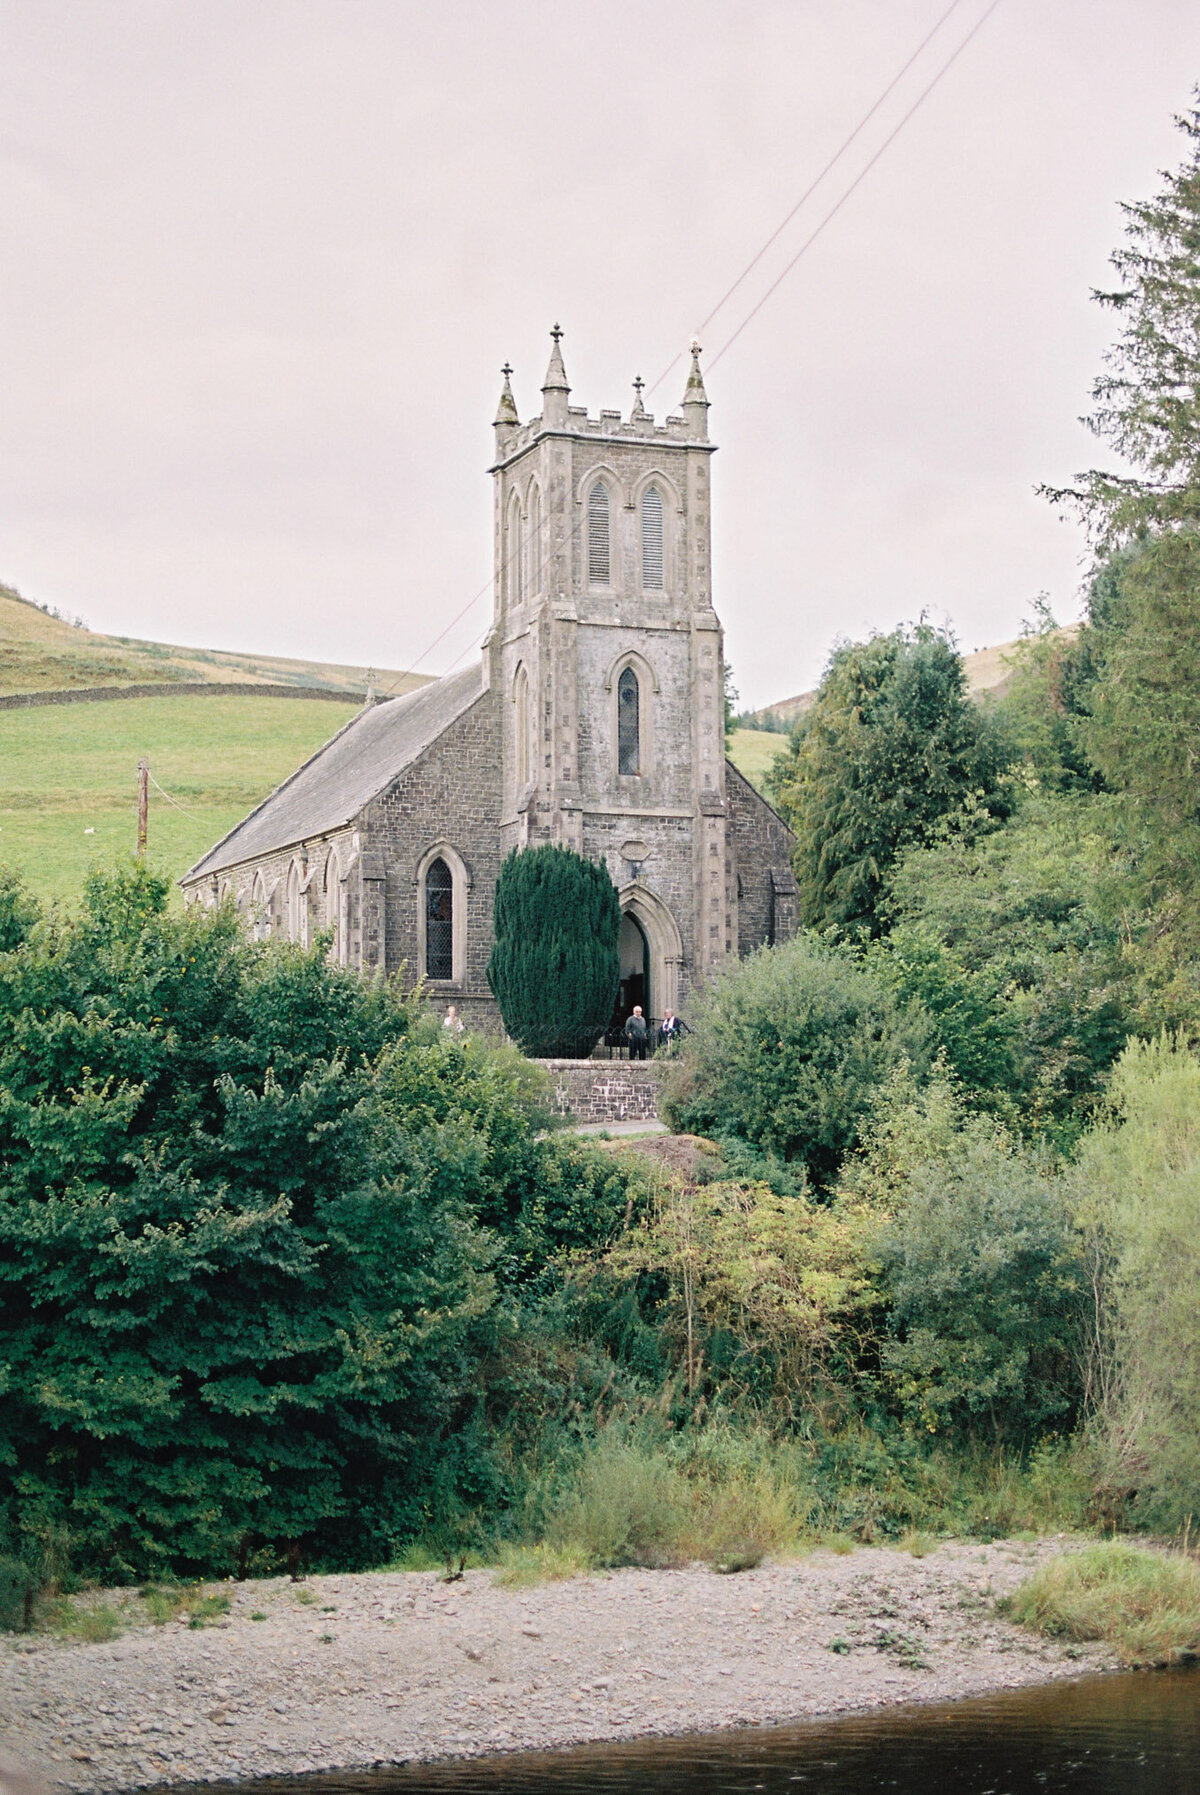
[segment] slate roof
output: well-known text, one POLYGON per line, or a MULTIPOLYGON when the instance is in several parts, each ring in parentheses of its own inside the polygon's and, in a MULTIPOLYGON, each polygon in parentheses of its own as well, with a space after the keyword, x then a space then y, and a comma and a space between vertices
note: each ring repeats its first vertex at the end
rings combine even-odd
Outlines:
POLYGON ((346 825, 481 696, 483 688, 481 663, 361 711, 185 874, 182 883, 236 866, 346 825))

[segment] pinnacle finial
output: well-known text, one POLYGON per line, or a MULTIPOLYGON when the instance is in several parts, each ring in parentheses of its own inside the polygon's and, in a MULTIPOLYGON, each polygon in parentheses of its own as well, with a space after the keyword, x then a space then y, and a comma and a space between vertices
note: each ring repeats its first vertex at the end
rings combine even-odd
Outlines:
POLYGON ((701 346, 697 337, 693 337, 690 344, 691 366, 682 403, 685 418, 689 419, 689 429, 692 434, 703 437, 707 435, 707 412, 709 404, 700 365, 701 346))
POLYGON ((631 414, 631 420, 642 419, 647 415, 642 400, 642 395, 645 384, 640 374, 632 381, 635 394, 635 399, 631 414))
POLYGON ((545 380, 542 389, 543 393, 550 391, 566 394, 570 391, 559 343, 564 333, 557 322, 550 332, 552 339, 552 350, 545 380))
POLYGON ((503 385, 494 422, 495 426, 519 424, 519 418, 510 382, 512 367, 506 362, 502 369, 503 385))
POLYGON ((692 359, 683 404, 694 403, 708 404, 699 360, 702 350, 698 337, 693 337, 689 346, 692 359))

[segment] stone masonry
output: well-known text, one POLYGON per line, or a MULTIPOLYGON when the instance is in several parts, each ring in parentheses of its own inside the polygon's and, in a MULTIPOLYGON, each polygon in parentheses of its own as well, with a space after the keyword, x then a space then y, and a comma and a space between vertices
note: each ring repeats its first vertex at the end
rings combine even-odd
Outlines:
POLYGON ((550 1059, 537 1061, 549 1074, 552 1082, 554 1106, 558 1114, 579 1123, 657 1120, 663 1069, 652 1060, 643 1061, 550 1059))

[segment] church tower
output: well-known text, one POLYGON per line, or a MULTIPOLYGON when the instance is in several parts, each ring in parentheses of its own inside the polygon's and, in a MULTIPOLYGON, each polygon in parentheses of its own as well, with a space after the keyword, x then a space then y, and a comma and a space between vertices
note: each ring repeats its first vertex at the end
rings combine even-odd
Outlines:
POLYGON ((736 877, 727 822, 722 635, 712 603, 709 408, 695 344, 680 413, 659 422, 643 407, 640 378, 630 413, 573 407, 556 325, 537 418, 520 423, 507 366, 495 426, 495 615, 484 649, 486 674, 501 713, 501 835, 504 848, 557 841, 606 863, 621 896, 623 988, 627 1001, 638 991, 653 1016, 686 1003, 691 987, 737 948, 736 877))

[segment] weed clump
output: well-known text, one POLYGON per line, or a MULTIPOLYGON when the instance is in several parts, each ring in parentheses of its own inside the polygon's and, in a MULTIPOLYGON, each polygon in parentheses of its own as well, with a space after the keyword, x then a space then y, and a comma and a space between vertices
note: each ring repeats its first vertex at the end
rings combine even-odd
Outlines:
POLYGON ((1165 1665, 1200 1654, 1200 1565, 1182 1554, 1153 1550, 1112 1539, 1055 1557, 1033 1574, 1016 1592, 998 1605, 1014 1621, 1047 1635, 1076 1642, 1101 1641, 1115 1647, 1130 1665, 1165 1665))

